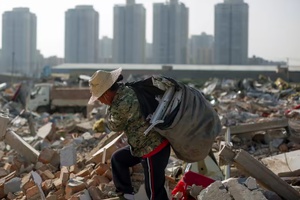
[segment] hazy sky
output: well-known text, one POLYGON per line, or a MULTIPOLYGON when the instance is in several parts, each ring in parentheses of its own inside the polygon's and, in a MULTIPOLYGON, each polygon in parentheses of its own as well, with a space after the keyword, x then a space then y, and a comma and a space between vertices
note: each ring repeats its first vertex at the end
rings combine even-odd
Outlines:
MULTIPOLYGON (((245 0, 249 5, 249 57, 254 55, 272 60, 282 60, 286 61, 288 57, 291 65, 300 65, 300 0, 245 0)), ((0 0, 0 35, 2 39, 2 15, 4 11, 12 10, 15 7, 29 7, 31 12, 36 14, 37 18, 37 28, 38 34, 37 43, 37 47, 45 57, 56 55, 64 57, 64 23, 65 11, 70 8, 74 8, 77 5, 93 5, 95 10, 99 12, 100 18, 100 23, 99 38, 106 36, 112 37, 113 27, 113 6, 116 4, 125 4, 126 0, 53 0, 0 0)), ((189 35, 201 34, 201 32, 205 32, 209 34, 214 34, 214 6, 216 3, 223 2, 223 0, 181 0, 189 9, 189 35)), ((148 42, 152 42, 152 7, 154 2, 165 2, 165 0, 136 0, 136 3, 143 3, 146 9, 146 38, 148 42)))

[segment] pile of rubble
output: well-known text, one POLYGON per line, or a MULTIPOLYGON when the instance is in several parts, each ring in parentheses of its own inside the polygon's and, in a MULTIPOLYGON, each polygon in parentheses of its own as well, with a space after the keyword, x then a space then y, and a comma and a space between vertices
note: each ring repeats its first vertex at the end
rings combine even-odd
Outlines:
MULTIPOLYGON (((202 172, 199 163, 193 163, 197 168, 196 172, 211 178, 215 180, 205 188, 200 185, 188 185, 189 198, 201 200, 212 199, 299 199, 300 173, 300 166, 297 162, 300 156, 300 87, 292 85, 279 79, 274 82, 261 76, 258 80, 223 80, 213 79, 208 81, 200 88, 219 114, 223 125, 222 134, 217 138, 212 148, 218 161, 214 164, 220 169, 229 167, 230 174, 221 175, 217 178, 213 176, 207 163, 207 172, 202 172)), ((3 85, 0 89, 1 93, 0 150, 0 198, 29 200, 40 199, 54 200, 59 199, 110 199, 110 191, 115 191, 110 166, 110 158, 113 152, 126 145, 126 136, 122 133, 111 132, 105 128, 105 122, 95 115, 86 119, 81 114, 65 114, 31 113, 25 112, 19 102, 11 101, 18 86, 7 87, 3 85)), ((184 176, 188 164, 179 160, 172 154, 166 173, 166 187, 170 194, 184 176)), ((133 186, 137 193, 136 200, 142 200, 147 199, 143 190, 143 168, 139 164, 131 169, 133 186)), ((172 198, 177 199, 182 199, 182 194, 172 198)))
POLYGON ((198 200, 213 199, 221 199, 230 200, 237 199, 235 200, 242 199, 253 199, 258 200, 277 199, 281 199, 277 194, 273 192, 268 190, 264 190, 257 185, 256 181, 253 177, 250 177, 246 178, 230 178, 223 181, 217 181, 211 184, 206 188, 200 192, 197 196, 198 200))

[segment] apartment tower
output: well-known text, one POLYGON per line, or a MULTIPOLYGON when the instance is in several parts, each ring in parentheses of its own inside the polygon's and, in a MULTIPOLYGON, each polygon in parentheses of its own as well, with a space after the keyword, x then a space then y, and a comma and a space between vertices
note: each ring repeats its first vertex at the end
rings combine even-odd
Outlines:
POLYGON ((214 41, 214 37, 205 33, 200 34, 202 35, 192 35, 189 41, 190 50, 189 51, 190 64, 213 64, 213 53, 214 41))
POLYGON ((67 10, 65 14, 65 63, 97 63, 98 59, 98 52, 99 30, 99 16, 98 12, 94 10, 93 6, 85 5, 80 5, 72 9, 67 10))
POLYGON ((189 11, 187 7, 182 3, 177 0, 171 0, 165 3, 154 3, 153 6, 153 62, 157 64, 186 64, 188 59, 187 55, 188 45, 188 25, 189 21, 188 19, 189 11))
POLYGON ((136 4, 134 0, 127 0, 125 5, 114 5, 114 19, 113 42, 113 63, 145 63, 145 59, 146 29, 146 10, 142 4, 136 4))
POLYGON ((8 72, 14 74, 19 74, 31 77, 38 72, 37 65, 38 54, 37 51, 37 19, 36 15, 30 12, 29 8, 21 8, 13 8, 13 10, 4 12, 2 16, 2 66, 1 68, 3 72, 8 72))
POLYGON ((215 64, 230 65, 244 65, 248 63, 248 12, 249 8, 247 3, 242 0, 224 0, 224 3, 220 3, 215 6, 215 39, 214 58, 215 64))

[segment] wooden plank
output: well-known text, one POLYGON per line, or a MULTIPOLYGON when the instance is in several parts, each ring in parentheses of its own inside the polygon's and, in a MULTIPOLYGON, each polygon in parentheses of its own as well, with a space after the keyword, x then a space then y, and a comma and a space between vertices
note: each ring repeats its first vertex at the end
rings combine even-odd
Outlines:
POLYGON ((236 167, 238 168, 240 167, 249 173, 252 177, 256 178, 259 183, 266 188, 273 191, 285 199, 296 200, 296 199, 300 199, 300 193, 280 178, 270 170, 266 167, 244 150, 240 150, 236 155, 233 162, 237 163, 236 167))
POLYGON ((300 182, 300 177, 298 176, 294 176, 296 177, 280 177, 281 179, 288 183, 293 183, 300 182))
MULTIPOLYGON (((231 150, 228 146, 224 146, 219 153, 219 157, 221 162, 218 162, 221 164, 219 164, 220 166, 228 164, 234 164, 239 171, 245 174, 251 175, 243 168, 244 167, 239 166, 239 164, 234 161, 234 157, 236 156, 236 153, 231 150)), ((230 169, 230 174, 231 172, 231 167, 230 169)))
POLYGON ((297 170, 290 172, 283 172, 278 174, 279 177, 291 177, 300 176, 300 169, 298 170, 297 170))
MULTIPOLYGON (((119 145, 115 145, 122 139, 122 137, 126 134, 122 133, 112 141, 100 149, 94 154, 92 156, 86 163, 88 164, 90 163, 94 163, 98 164, 98 163, 102 162, 102 156, 104 155, 104 151, 105 153, 106 159, 104 160, 110 159, 110 158, 115 151, 121 147, 119 145)), ((123 146, 125 146, 124 144, 123 146)))
MULTIPOLYGON (((246 124, 234 126, 229 127, 232 135, 233 135, 250 132, 260 131, 264 130, 280 128, 284 128, 288 129, 288 119, 284 118, 284 119, 277 120, 265 122, 250 124, 246 124)), ((227 129, 227 127, 222 129, 222 133, 225 133, 227 129)))
POLYGON ((219 165, 222 166, 228 164, 232 164, 234 161, 235 153, 227 146, 225 146, 220 150, 219 155, 219 165))

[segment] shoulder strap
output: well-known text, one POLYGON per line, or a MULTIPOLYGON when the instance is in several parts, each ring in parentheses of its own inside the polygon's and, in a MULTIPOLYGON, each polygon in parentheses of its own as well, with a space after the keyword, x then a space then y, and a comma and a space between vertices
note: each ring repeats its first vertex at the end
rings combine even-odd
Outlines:
POLYGON ((148 115, 153 113, 157 107, 158 106, 158 102, 155 98, 155 96, 164 94, 164 91, 156 87, 152 84, 152 77, 149 77, 149 78, 142 80, 134 82, 131 82, 125 83, 125 85, 131 88, 135 91, 137 97, 140 104, 140 108, 143 116, 144 116, 145 119, 147 119, 148 115))

